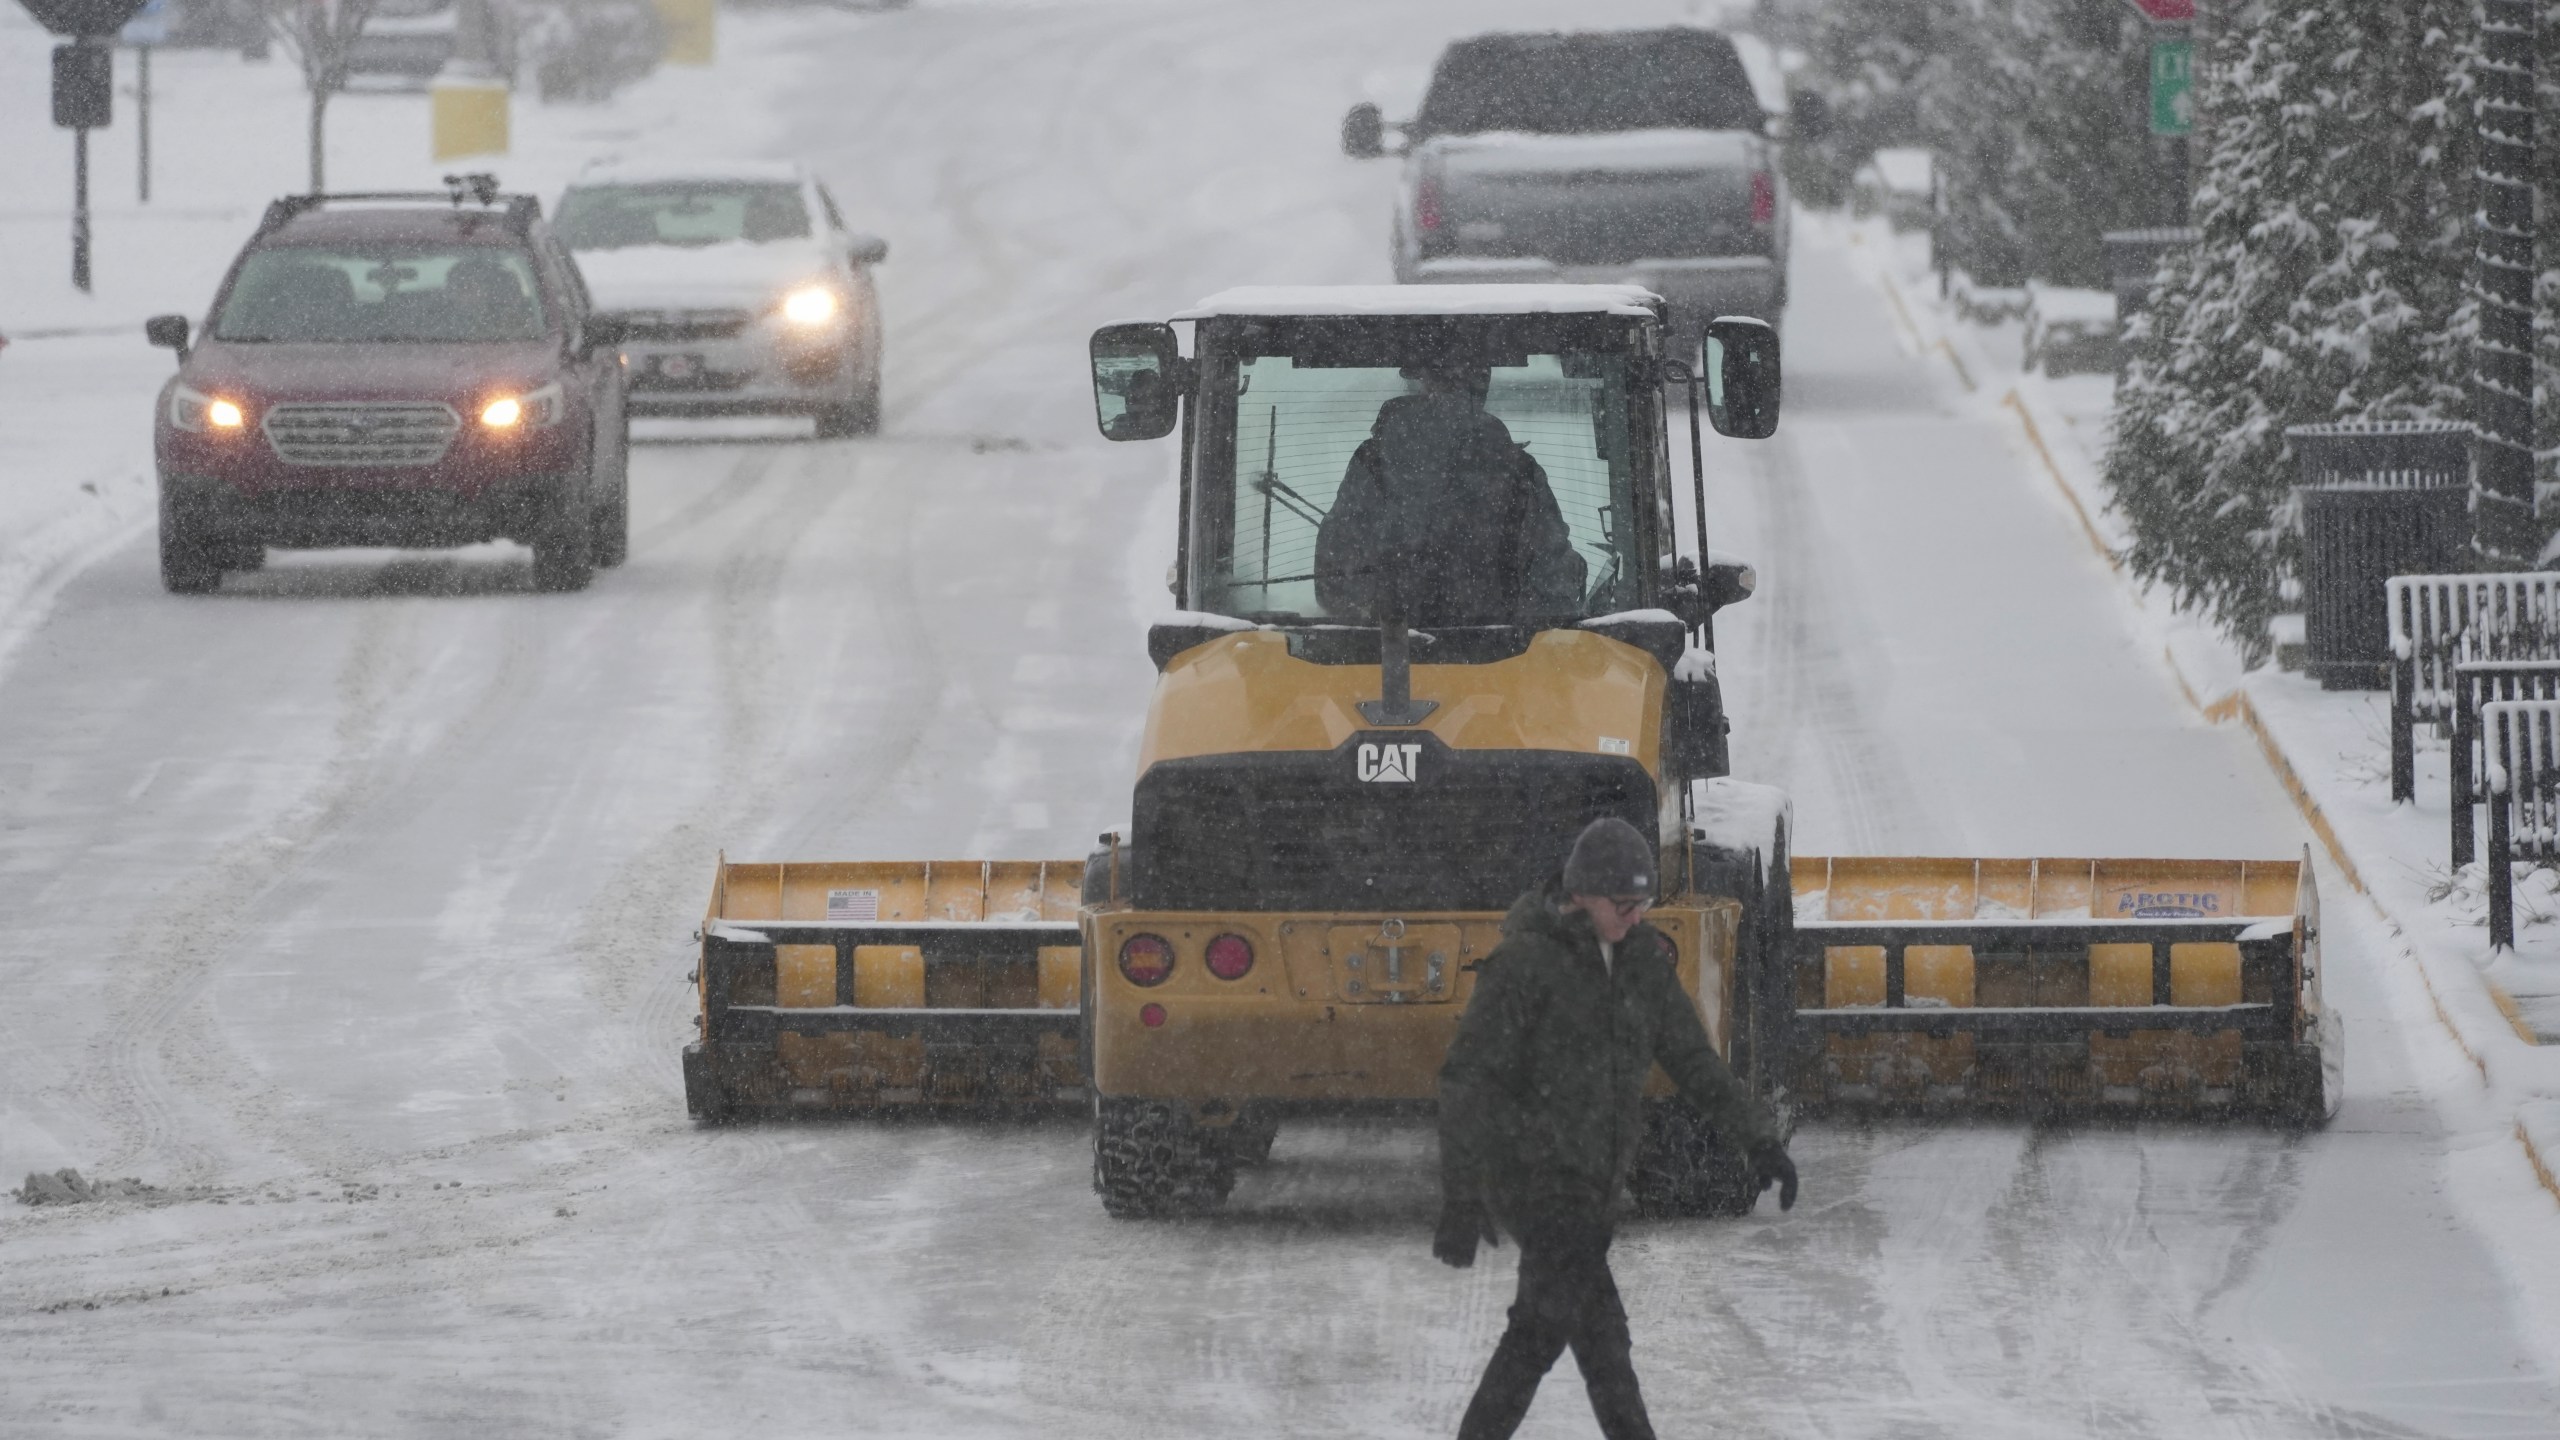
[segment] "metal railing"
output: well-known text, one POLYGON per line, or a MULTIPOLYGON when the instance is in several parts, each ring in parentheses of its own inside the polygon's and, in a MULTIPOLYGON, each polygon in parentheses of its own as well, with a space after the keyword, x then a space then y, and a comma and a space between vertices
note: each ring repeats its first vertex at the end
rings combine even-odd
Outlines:
POLYGON ((2451 836, 2450 860, 2457 867, 2474 861, 2477 824, 2476 807, 2487 797, 2481 778, 2487 769, 2480 720, 2481 707, 2494 702, 2524 700, 2560 701, 2560 660, 2495 660, 2460 663, 2455 668, 2455 698, 2449 770, 2451 836))
POLYGON ((2458 575, 2404 575, 2388 578, 2385 588, 2391 675, 2391 797, 2396 803, 2414 800, 2414 728, 2421 719, 2443 731, 2454 722, 2457 665, 2486 660, 2560 659, 2560 572, 2512 572, 2458 575))
POLYGON ((2490 702, 2481 709, 2489 806, 2487 873, 2489 930, 2493 950, 2514 948, 2514 863, 2560 859, 2560 700, 2519 700, 2490 702))

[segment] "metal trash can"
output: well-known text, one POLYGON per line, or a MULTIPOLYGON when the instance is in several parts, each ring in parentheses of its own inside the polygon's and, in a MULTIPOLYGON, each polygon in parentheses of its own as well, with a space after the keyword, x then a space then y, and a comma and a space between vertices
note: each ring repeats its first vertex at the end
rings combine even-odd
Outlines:
POLYGON ((2326 689, 2387 689, 2389 665, 2385 581, 2396 575, 2461 573, 2472 569, 2469 503, 2470 431, 2466 425, 2437 422, 2384 422, 2289 427, 2285 433, 2295 455, 2303 538, 2301 579, 2309 673, 2326 689))
POLYGON ((2169 252, 2199 244, 2202 232, 2195 228, 2157 228, 2107 232, 2101 236, 2120 321, 2128 320, 2147 305, 2150 289, 2161 261, 2169 252))

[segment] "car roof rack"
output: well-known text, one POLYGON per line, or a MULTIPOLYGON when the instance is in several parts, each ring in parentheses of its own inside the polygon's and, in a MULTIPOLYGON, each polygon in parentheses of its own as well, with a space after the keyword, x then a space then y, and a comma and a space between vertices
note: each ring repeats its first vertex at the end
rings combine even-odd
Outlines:
POLYGON ((500 211, 510 232, 525 236, 542 212, 538 196, 502 193, 495 174, 477 172, 443 176, 446 191, 396 191, 317 193, 282 197, 270 202, 258 227, 258 235, 269 234, 300 216, 322 208, 346 203, 425 205, 442 203, 459 212, 468 205, 479 212, 500 211))

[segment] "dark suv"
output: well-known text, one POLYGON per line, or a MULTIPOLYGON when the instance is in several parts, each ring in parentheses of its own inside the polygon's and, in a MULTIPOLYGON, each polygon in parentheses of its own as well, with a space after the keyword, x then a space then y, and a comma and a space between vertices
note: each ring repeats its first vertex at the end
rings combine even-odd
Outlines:
POLYGON ((475 180, 452 194, 300 196, 275 201, 216 292, 204 334, 191 345, 187 318, 162 315, 147 324, 151 342, 177 350, 181 366, 160 396, 156 425, 162 576, 170 591, 194 594, 218 588, 223 571, 257 569, 267 547, 453 547, 506 538, 532 546, 539 589, 583 589, 595 567, 620 564, 628 546, 627 428, 620 323, 593 315, 575 265, 541 220, 538 202, 475 180))

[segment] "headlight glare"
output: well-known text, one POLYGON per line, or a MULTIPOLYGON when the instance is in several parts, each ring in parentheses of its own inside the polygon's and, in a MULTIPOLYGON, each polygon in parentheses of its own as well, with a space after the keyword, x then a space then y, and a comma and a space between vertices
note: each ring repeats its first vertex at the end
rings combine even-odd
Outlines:
POLYGON ((820 326, 836 318, 842 307, 842 300, 832 288, 822 285, 811 285, 790 292, 784 299, 781 307, 784 317, 792 323, 803 326, 820 326))
POLYGON ((172 391, 167 418, 175 428, 191 432, 240 430, 246 423, 246 407, 236 401, 211 395, 181 383, 172 391))
POLYGON ((522 395, 501 395, 488 400, 480 413, 481 424, 487 429, 500 430, 526 426, 537 428, 547 427, 561 420, 565 407, 565 393, 561 384, 555 380, 522 395))

